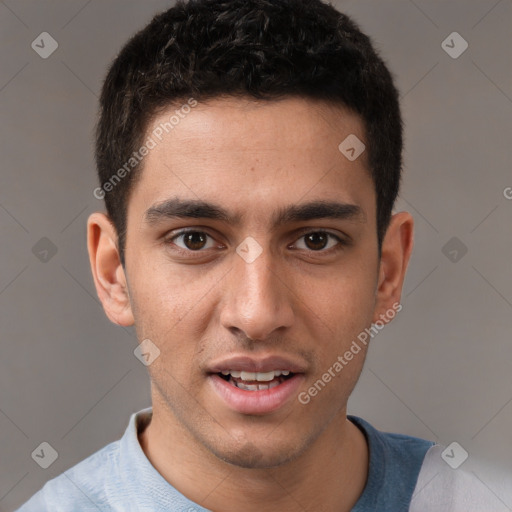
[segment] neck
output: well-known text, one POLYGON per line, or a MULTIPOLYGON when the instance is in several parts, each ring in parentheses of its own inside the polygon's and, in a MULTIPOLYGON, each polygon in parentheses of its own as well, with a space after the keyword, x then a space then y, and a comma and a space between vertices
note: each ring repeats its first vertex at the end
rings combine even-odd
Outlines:
POLYGON ((331 420, 317 440, 297 458, 278 467, 261 469, 241 468, 222 461, 209 452, 201 445, 172 418, 162 418, 154 412, 151 422, 139 436, 141 447, 152 464, 167 482, 188 498, 206 508, 214 511, 233 512, 242 509, 246 512, 276 511, 317 510, 339 512, 350 511, 363 491, 368 473, 368 450, 366 441, 361 431, 346 418, 346 409, 331 420))

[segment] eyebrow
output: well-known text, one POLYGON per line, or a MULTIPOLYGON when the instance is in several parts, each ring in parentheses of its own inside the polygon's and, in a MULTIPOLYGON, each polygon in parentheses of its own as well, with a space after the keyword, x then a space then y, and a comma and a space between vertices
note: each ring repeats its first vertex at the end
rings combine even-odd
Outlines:
MULTIPOLYGON (((177 198, 172 198, 156 204, 147 209, 144 215, 145 222, 149 225, 156 224, 166 219, 181 218, 209 219, 222 221, 234 225, 240 224, 243 215, 231 213, 219 205, 201 200, 185 200, 177 198)), ((272 217, 272 223, 274 227, 288 223, 324 219, 347 220, 365 222, 366 216, 363 210, 359 205, 334 201, 318 200, 300 204, 295 204, 279 208, 272 217)))

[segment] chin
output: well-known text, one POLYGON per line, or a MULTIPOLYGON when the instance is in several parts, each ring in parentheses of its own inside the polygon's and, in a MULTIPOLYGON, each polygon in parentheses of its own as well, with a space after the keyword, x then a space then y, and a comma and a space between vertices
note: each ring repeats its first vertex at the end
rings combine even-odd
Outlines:
POLYGON ((247 469, 263 469, 276 468, 293 460, 299 456, 303 450, 297 448, 297 445, 277 447, 267 446, 260 448, 250 441, 235 450, 226 450, 222 451, 215 449, 211 450, 216 457, 234 466, 247 469))

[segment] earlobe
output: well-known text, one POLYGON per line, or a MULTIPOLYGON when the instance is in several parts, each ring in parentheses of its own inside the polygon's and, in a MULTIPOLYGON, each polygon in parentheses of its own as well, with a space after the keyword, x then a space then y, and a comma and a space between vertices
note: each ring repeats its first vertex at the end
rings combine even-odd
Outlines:
POLYGON ((413 246, 413 234, 414 222, 412 216, 407 212, 401 212, 393 215, 382 244, 382 248, 378 282, 376 294, 376 306, 374 312, 373 321, 382 320, 387 316, 386 312, 397 307, 395 305, 400 303, 403 285, 413 246))
POLYGON ((113 323, 124 326, 133 325, 134 320, 129 297, 125 271, 120 260, 117 244, 117 234, 115 228, 107 215, 97 212, 90 215, 87 225, 87 232, 89 259, 97 293, 107 316, 113 323))

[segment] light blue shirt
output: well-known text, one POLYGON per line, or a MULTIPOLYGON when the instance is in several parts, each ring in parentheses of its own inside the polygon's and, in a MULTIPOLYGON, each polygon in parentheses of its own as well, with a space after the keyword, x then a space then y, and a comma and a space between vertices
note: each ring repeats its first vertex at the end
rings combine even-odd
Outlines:
MULTIPOLYGON (((207 512, 207 510, 186 498, 161 476, 147 458, 138 441, 138 431, 143 430, 150 420, 152 408, 147 408, 131 415, 128 426, 122 438, 106 446, 49 482, 16 512, 136 512, 207 512)), ((363 492, 352 512, 408 512, 426 454, 433 446, 433 442, 405 435, 380 432, 364 420, 355 416, 347 416, 365 435, 369 448, 369 472, 367 482, 363 492)))

